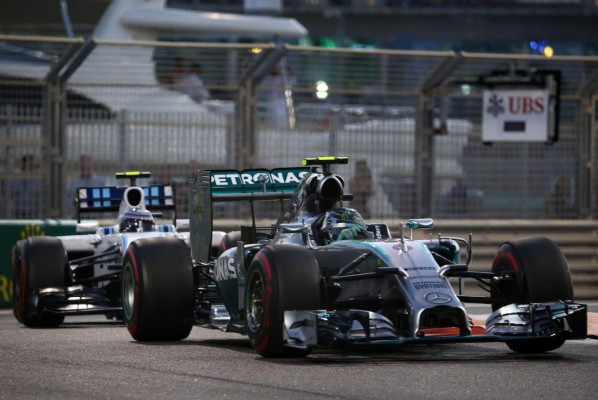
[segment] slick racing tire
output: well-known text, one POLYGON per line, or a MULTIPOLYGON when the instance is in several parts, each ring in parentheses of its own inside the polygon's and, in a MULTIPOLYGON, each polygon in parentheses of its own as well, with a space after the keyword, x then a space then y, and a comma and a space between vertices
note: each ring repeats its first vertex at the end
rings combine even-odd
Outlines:
POLYGON ((21 300, 20 299, 22 295, 20 293, 16 296, 17 290, 21 291, 18 286, 17 288, 18 282, 22 282, 22 279, 16 276, 21 273, 19 271, 22 261, 22 256, 23 246, 26 240, 20 240, 15 243, 12 249, 12 254, 11 263, 13 280, 12 281, 12 304, 13 314, 18 321, 22 323, 23 322, 21 316, 22 312, 19 312, 21 300))
POLYGON ((218 255, 220 255, 226 251, 227 250, 236 246, 237 242, 241 240, 241 232, 239 231, 232 231, 225 234, 225 235, 222 239, 219 245, 219 250, 218 255))
MULTIPOLYGON (((573 300, 573 288, 568 264, 560 248, 549 239, 545 238, 526 238, 505 243, 500 247, 493 261, 492 272, 499 276, 509 274, 513 279, 509 285, 497 288, 493 285, 491 292, 492 297, 500 299, 500 302, 492 305, 493 312, 506 305, 514 303, 523 304, 573 300)), ((565 337, 557 336, 538 339, 532 339, 506 343, 511 350, 522 353, 540 353, 553 350, 561 346, 565 342, 565 337)))
POLYGON ((285 310, 318 310, 321 306, 320 281, 321 277, 317 261, 308 249, 293 245, 269 245, 260 250, 253 259, 248 270, 245 303, 248 334, 252 346, 261 355, 265 357, 305 357, 312 349, 299 349, 285 346, 283 340, 285 310))
POLYGON ((30 302, 30 297, 36 290, 46 288, 63 288, 66 283, 65 277, 68 260, 63 244, 58 238, 41 236, 32 237, 18 241, 13 247, 12 263, 13 275, 12 298, 13 302, 13 313, 18 321, 29 327, 56 327, 63 323, 64 315, 45 312, 38 312, 36 305, 30 302))
POLYGON ((194 322, 194 285, 191 256, 188 246, 179 238, 146 238, 132 242, 126 252, 123 262, 122 285, 123 317, 129 333, 136 341, 176 341, 188 338, 194 322))

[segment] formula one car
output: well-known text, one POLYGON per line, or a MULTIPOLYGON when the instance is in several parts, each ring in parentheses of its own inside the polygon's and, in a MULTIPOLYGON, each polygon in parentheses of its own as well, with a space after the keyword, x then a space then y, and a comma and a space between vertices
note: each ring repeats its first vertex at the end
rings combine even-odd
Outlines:
POLYGON ((191 236, 191 254, 185 243, 175 238, 154 238, 138 240, 130 245, 124 260, 123 280, 124 318, 131 336, 138 341, 180 340, 187 337, 194 324, 247 335, 255 350, 264 357, 302 357, 317 348, 331 346, 361 348, 433 343, 500 341, 516 352, 535 353, 555 350, 567 340, 586 338, 587 306, 574 303, 569 267, 559 248, 547 238, 533 238, 507 242, 500 247, 489 272, 469 271, 468 263, 461 263, 462 247, 471 261, 471 239, 442 237, 426 240, 413 240, 413 230, 432 228, 432 219, 412 219, 393 239, 385 223, 365 223, 355 210, 341 206, 353 196, 344 190, 344 179, 330 170, 332 164, 347 163, 347 158, 326 157, 305 160, 303 169, 200 171, 190 188, 191 236), (211 257, 212 202, 248 200, 252 206, 252 225, 241 228, 241 240, 216 258, 211 257), (257 201, 290 199, 288 206, 276 223, 264 230, 256 225, 252 204, 257 201), (454 290, 449 279, 474 279, 486 285, 490 296, 467 296, 454 290), (493 310, 484 327, 474 325, 464 306, 464 302, 490 304, 493 310))
POLYGON ((173 188, 169 185, 151 185, 143 188, 135 183, 137 179, 151 177, 149 172, 116 173, 116 178, 130 180, 129 186, 117 187, 84 187, 77 190, 76 198, 78 221, 77 229, 79 233, 91 230, 92 233, 57 237, 31 237, 18 241, 13 247, 13 311, 16 318, 25 325, 49 327, 61 325, 66 315, 104 314, 108 317, 122 319, 121 282, 122 259, 129 245, 137 239, 151 237, 175 237, 188 243, 189 232, 177 233, 175 228, 176 214, 173 188), (101 228, 96 221, 81 221, 82 213, 118 212, 118 224, 101 228), (156 225, 153 212, 170 212, 173 216, 173 224, 156 225))

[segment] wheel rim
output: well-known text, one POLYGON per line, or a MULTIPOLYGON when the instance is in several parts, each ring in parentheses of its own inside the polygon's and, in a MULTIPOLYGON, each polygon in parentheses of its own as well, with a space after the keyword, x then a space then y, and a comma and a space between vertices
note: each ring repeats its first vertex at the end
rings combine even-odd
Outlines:
POLYGON ((265 288, 263 280, 260 274, 256 272, 252 275, 248 299, 248 305, 247 320, 248 328, 253 332, 259 331, 263 323, 265 314, 265 288))
POLYGON ((123 309, 126 320, 131 320, 133 316, 134 312, 135 296, 136 296, 135 289, 135 279, 131 264, 127 263, 123 271, 123 309))

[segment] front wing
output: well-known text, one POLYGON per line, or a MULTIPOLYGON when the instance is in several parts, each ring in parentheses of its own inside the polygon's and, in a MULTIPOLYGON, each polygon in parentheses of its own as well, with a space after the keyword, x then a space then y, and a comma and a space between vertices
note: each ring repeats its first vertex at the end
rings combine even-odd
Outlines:
POLYGON ((504 342, 545 338, 561 335, 568 339, 585 339, 587 335, 587 306, 582 304, 558 302, 551 303, 514 304, 503 307, 494 312, 488 317, 485 328, 472 326, 467 334, 457 327, 445 327, 422 329, 414 336, 402 336, 398 334, 391 321, 377 313, 359 310, 335 311, 286 311, 284 315, 284 338, 286 345, 297 348, 308 349, 330 346, 372 347, 432 343, 487 342, 504 342))
POLYGON ((96 288, 83 287, 81 284, 77 286, 49 288, 38 289, 31 292, 27 299, 29 305, 28 309, 34 314, 41 314, 46 313, 68 315, 81 315, 102 314, 120 316, 122 312, 122 304, 116 304, 114 300, 109 298, 103 290, 96 288))

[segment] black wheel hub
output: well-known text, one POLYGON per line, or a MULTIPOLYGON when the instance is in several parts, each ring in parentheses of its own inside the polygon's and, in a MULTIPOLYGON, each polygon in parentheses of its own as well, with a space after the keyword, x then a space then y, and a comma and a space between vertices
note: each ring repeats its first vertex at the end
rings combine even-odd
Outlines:
POLYGON ((251 283, 249 289, 247 307, 247 324, 249 329, 253 332, 259 331, 264 321, 265 313, 265 286, 262 278, 257 272, 251 280, 251 283))

